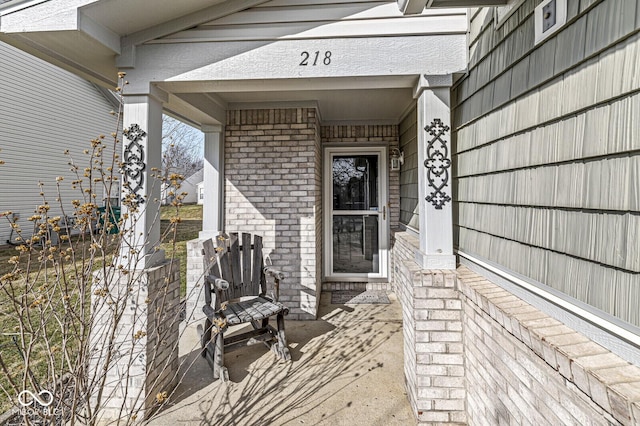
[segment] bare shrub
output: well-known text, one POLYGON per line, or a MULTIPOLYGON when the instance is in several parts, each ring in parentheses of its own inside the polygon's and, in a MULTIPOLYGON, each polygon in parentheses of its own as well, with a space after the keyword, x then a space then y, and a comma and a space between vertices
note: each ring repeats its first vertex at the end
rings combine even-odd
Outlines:
MULTIPOLYGON (((71 181, 58 176, 55 195, 40 191, 41 203, 29 220, 32 225, 25 231, 11 218, 11 211, 2 214, 13 228, 19 244, 10 260, 11 270, 0 277, 0 318, 6 338, 11 337, 15 351, 0 351, 0 395, 6 396, 15 405, 16 419, 25 424, 96 424, 105 421, 105 411, 120 424, 129 424, 148 416, 170 401, 171 389, 158 388, 164 383, 177 381, 177 333, 180 314, 175 291, 176 265, 172 256, 164 262, 171 274, 154 284, 143 270, 144 254, 158 251, 160 242, 175 244, 183 194, 174 194, 175 215, 159 242, 151 241, 137 227, 139 218, 144 212, 160 221, 159 200, 139 195, 128 178, 120 188, 121 171, 136 172, 122 159, 123 142, 132 128, 122 130, 122 88, 127 85, 121 72, 119 79, 120 108, 112 114, 117 116, 116 130, 108 136, 101 135, 90 141, 82 160, 69 157, 69 166, 76 177, 71 181), (122 199, 122 210, 108 204, 99 207, 101 194, 106 194, 106 199, 122 199), (76 200, 63 199, 60 189, 67 184, 77 191, 76 200), (151 367, 155 370, 151 380, 146 374, 151 367), (50 214, 51 210, 62 211, 56 215, 50 214)), ((176 173, 162 177, 160 171, 151 170, 152 181, 145 184, 159 186, 164 182, 179 191, 182 176, 176 173)))

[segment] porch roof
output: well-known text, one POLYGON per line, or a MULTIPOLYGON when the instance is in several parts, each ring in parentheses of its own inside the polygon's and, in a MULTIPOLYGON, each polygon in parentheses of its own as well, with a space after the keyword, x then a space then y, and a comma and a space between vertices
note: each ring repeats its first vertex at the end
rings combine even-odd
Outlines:
MULTIPOLYGON (((408 16, 402 1, 374 2, 360 1, 306 2, 290 0, 187 0, 162 4, 161 8, 151 0, 0 0, 0 39, 103 86, 114 87, 118 70, 128 71, 127 79, 141 87, 128 87, 129 94, 149 92, 149 82, 161 91, 166 111, 197 126, 222 124, 227 110, 264 104, 266 108, 294 105, 316 106, 324 122, 358 122, 397 123, 412 102, 419 74, 445 75, 464 71, 466 64, 465 41, 467 26, 464 10, 428 10, 417 16, 408 16), (315 67, 324 57, 314 58, 314 54, 331 54, 332 49, 340 49, 348 64, 342 67, 315 67), (308 49, 311 67, 300 67, 308 49), (279 66, 290 61, 290 68, 279 66)), ((412 8, 424 9, 436 3, 410 1, 412 8)))

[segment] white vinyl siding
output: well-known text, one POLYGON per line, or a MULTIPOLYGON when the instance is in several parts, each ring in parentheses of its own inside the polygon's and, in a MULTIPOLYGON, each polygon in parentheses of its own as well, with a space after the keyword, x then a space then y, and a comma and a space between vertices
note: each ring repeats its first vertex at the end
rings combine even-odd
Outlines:
POLYGON ((493 8, 479 9, 470 14, 470 71, 453 90, 457 208, 455 218, 457 244, 461 250, 487 259, 524 276, 549 286, 631 324, 640 326, 640 311, 636 306, 640 295, 640 128, 637 123, 640 111, 640 6, 636 0, 581 1, 568 0, 567 24, 556 34, 538 46, 533 45, 533 10, 538 1, 527 0, 497 28, 493 21, 493 8))
MULTIPOLYGON (((6 163, 0 166, 0 212, 11 211, 20 214, 19 224, 27 234, 31 224, 27 219, 33 214, 36 207, 43 203, 38 182, 43 182, 45 196, 52 208, 51 213, 56 215, 61 213, 56 200, 56 176, 64 176, 61 195, 68 215, 72 212, 70 201, 81 198, 81 192, 70 188, 75 177, 70 172, 69 157, 63 154, 68 149, 79 166, 86 167, 89 163, 82 151, 91 148, 90 140, 102 134, 107 136, 115 130, 115 118, 108 113, 114 108, 93 85, 80 78, 5 44, 0 43, 0 159, 6 163)), ((0 221, 0 244, 5 244, 11 229, 3 217, 0 221)), ((98 204, 102 205, 102 199, 98 199, 98 204)))

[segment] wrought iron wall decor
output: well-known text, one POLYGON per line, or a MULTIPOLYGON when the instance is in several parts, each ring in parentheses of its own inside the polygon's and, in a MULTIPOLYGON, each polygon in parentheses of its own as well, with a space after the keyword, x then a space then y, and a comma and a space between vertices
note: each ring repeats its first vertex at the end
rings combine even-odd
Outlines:
POLYGON ((140 128, 139 124, 134 124, 122 132, 129 141, 124 150, 123 166, 122 171, 123 175, 124 187, 127 188, 130 194, 134 198, 131 201, 139 206, 144 203, 144 198, 138 193, 143 189, 144 179, 144 171, 146 167, 144 155, 144 147, 139 142, 146 136, 146 132, 140 128))
POLYGON ((449 179, 449 169, 451 165, 451 161, 448 157, 448 147, 446 141, 442 139, 450 129, 449 126, 443 124, 441 119, 435 118, 431 124, 426 126, 425 129, 432 137, 427 144, 426 160, 424 161, 424 165, 427 169, 427 181, 432 191, 425 199, 434 205, 435 209, 442 209, 443 205, 451 201, 451 197, 442 190, 448 185, 449 179))

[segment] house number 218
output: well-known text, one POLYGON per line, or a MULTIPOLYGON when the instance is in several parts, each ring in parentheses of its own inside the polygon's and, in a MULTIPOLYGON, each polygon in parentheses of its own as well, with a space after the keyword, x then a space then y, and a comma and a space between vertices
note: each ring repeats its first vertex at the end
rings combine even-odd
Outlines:
POLYGON ((331 57, 332 51, 325 51, 323 56, 321 56, 321 52, 317 51, 313 53, 310 53, 304 50, 301 54, 302 58, 301 63, 300 61, 299 66, 306 66, 310 65, 315 66, 320 63, 326 66, 330 65, 331 61, 331 57))

